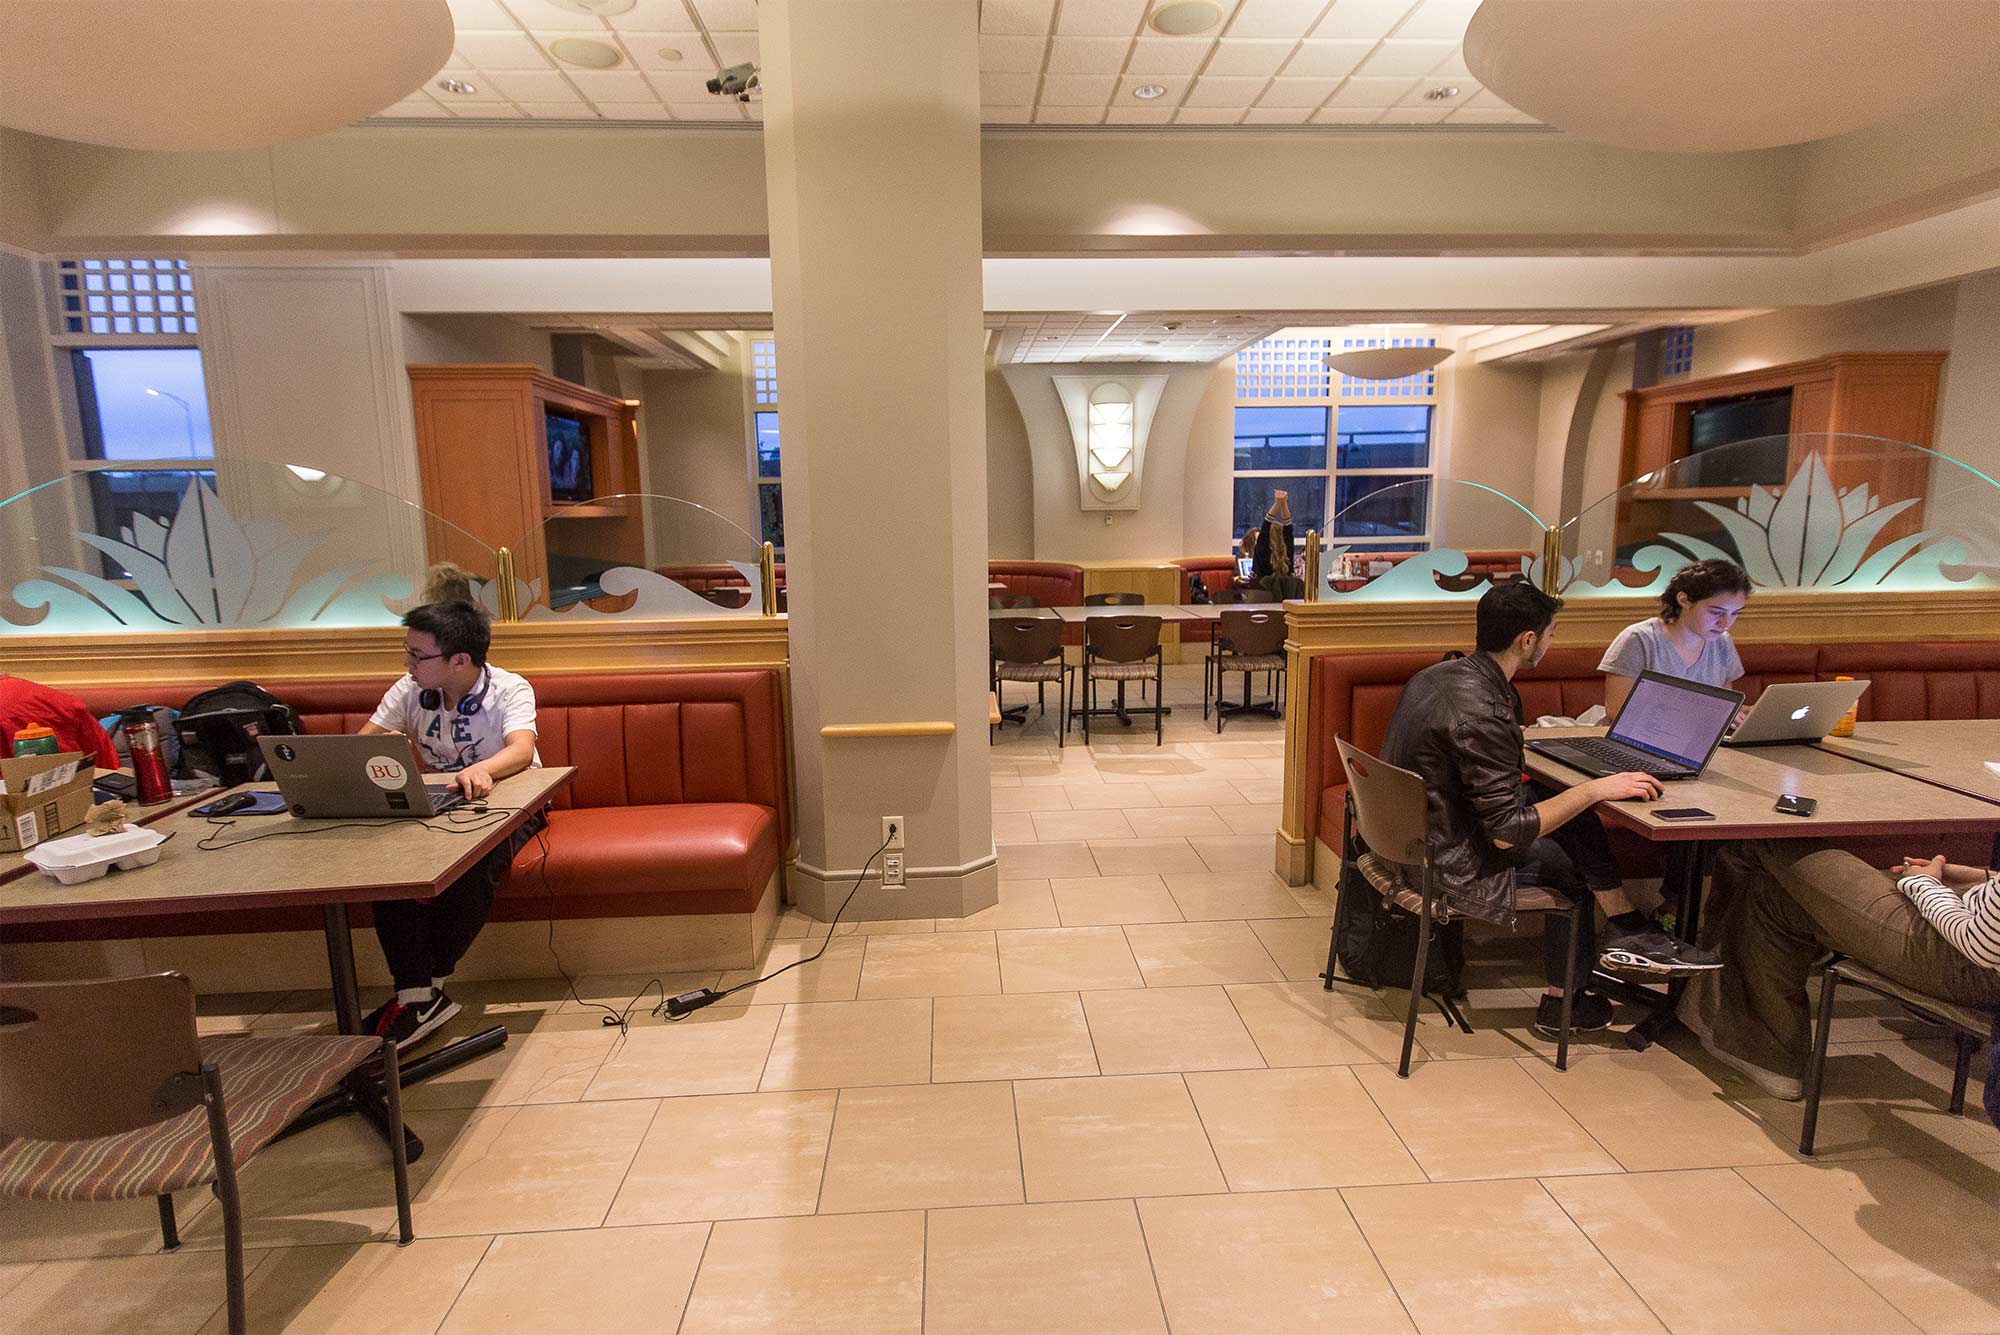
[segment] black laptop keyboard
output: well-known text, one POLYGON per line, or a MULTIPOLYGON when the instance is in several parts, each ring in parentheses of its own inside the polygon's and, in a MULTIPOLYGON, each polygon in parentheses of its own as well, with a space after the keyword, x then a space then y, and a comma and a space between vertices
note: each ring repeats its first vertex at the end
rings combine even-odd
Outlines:
POLYGON ((1687 773, 1688 767, 1680 763, 1657 760, 1638 750, 1603 738, 1563 739, 1559 746, 1560 750, 1587 756, 1612 767, 1618 772, 1632 771, 1660 775, 1687 773))

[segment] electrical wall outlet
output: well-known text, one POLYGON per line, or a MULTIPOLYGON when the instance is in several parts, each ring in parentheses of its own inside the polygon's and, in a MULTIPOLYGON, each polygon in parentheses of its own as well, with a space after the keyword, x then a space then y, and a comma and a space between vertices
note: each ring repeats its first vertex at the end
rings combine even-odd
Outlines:
POLYGON ((887 851, 901 850, 905 848, 906 832, 904 820, 899 816, 883 816, 881 820, 881 840, 887 851))
POLYGON ((906 884, 905 879, 904 858, 899 852, 884 855, 883 862, 882 883, 885 888, 900 888, 906 884))

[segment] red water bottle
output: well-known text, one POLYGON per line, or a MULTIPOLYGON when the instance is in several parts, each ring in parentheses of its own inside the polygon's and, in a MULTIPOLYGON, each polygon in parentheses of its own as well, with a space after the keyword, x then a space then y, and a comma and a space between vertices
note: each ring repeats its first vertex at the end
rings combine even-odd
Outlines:
POLYGON ((121 717, 123 730, 127 739, 140 802, 145 805, 165 802, 171 798, 172 791, 157 722, 150 710, 139 709, 125 712, 121 717))

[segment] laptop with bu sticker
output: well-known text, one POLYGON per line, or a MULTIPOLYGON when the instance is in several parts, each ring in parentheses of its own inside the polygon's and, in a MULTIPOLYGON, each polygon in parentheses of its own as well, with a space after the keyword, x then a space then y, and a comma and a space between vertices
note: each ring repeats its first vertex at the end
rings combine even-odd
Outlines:
POLYGON ((1724 740, 1724 745, 1739 746, 1818 742, 1826 737, 1848 709, 1856 705, 1871 683, 1867 680, 1851 680, 1769 684, 1747 716, 1724 740))
POLYGON ((464 804, 464 796, 458 790, 425 784, 413 741, 402 734, 342 735, 259 736, 258 745, 294 817, 312 819, 430 818, 464 804))
POLYGON ((1741 693, 1652 672, 1641 673, 1604 738, 1539 739, 1528 742, 1529 749, 1597 778, 1635 770, 1665 781, 1697 779, 1708 763, 1744 698, 1741 693))

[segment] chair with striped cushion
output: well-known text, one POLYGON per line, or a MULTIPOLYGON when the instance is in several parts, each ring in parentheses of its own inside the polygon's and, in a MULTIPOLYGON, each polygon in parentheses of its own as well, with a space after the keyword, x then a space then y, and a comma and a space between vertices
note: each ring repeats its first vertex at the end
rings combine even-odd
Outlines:
POLYGON ((1063 658, 1062 636, 1063 624, 1058 620, 1014 619, 999 617, 989 619, 989 638, 992 661, 990 683, 1002 720, 1026 724, 1026 705, 1012 708, 1021 715, 1017 720, 999 698, 1003 683, 1011 681, 1035 684, 1038 705, 1045 714, 1045 688, 1051 681, 1059 686, 1059 748, 1064 744, 1069 724, 1069 706, 1072 668, 1063 658))
POLYGON ((392 1161, 401 1245, 413 1241, 395 1046, 381 1037, 297 1034, 197 1036, 193 985, 178 972, 124 978, 50 983, 0 983, 0 1196, 65 1201, 157 1198, 165 1250, 179 1247, 171 1193, 211 1185, 223 1211, 229 1331, 240 1335, 247 1327, 238 1169, 319 1098, 344 1082, 369 1080, 363 1066, 379 1057, 385 1070, 382 1094, 392 1161))
MULTIPOLYGON (((1083 715, 1086 745, 1089 741, 1091 717, 1096 711, 1095 683, 1102 681, 1116 683, 1116 704, 1111 712, 1129 725, 1130 720, 1125 695, 1127 682, 1152 682, 1157 690, 1163 690, 1163 655, 1160 644, 1161 617, 1154 615, 1120 615, 1091 618, 1087 620, 1083 685, 1085 696, 1083 715)), ((1163 741, 1163 701, 1156 697, 1152 710, 1155 718, 1156 746, 1163 741)))
POLYGON ((1211 650, 1205 660, 1204 718, 1208 711, 1212 690, 1217 732, 1221 732, 1226 719, 1237 714, 1260 713, 1282 718, 1282 687, 1285 680, 1287 663, 1284 647, 1286 632, 1285 614, 1275 609, 1231 608, 1220 613, 1211 650), (1224 700, 1223 676, 1231 671, 1243 674, 1244 697, 1240 706, 1224 700), (1269 675, 1273 698, 1262 704, 1252 704, 1251 692, 1252 676, 1258 672, 1269 675))

